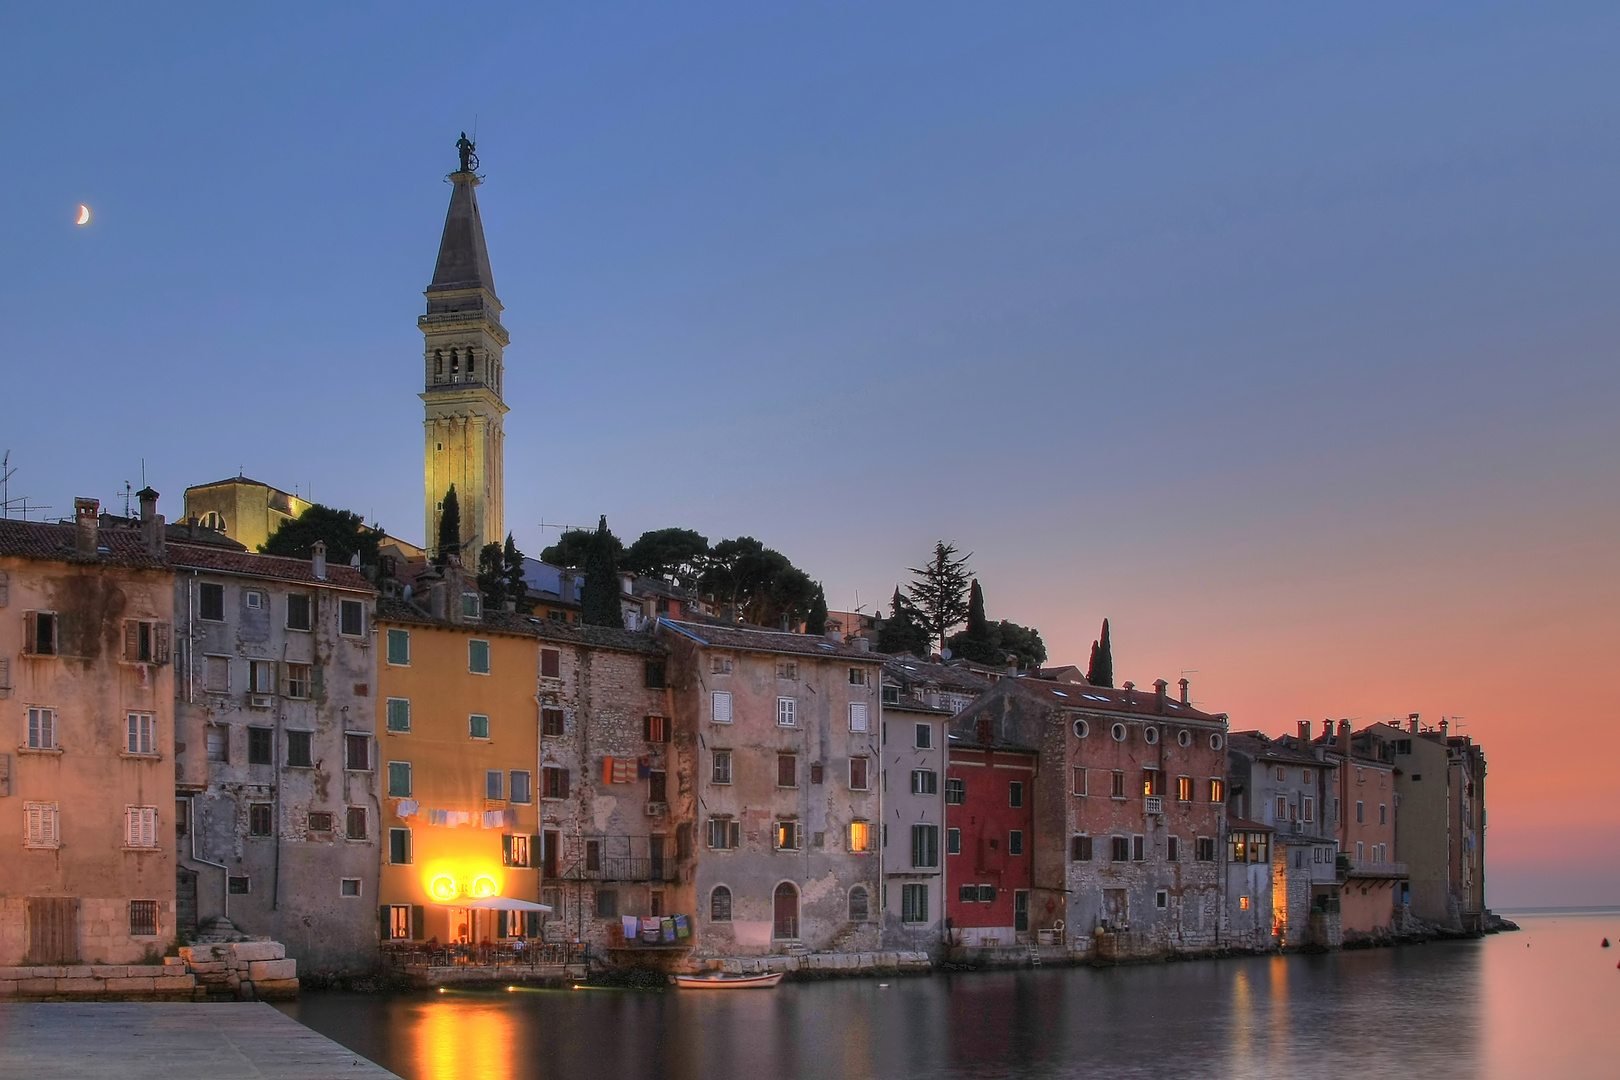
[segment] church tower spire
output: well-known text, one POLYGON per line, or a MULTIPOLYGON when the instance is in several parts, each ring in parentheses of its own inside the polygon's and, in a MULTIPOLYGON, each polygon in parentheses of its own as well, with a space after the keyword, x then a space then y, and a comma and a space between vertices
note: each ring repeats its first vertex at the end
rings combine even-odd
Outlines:
POLYGON ((425 291, 427 309, 417 322, 425 338, 423 400, 425 407, 425 542, 436 557, 452 553, 432 550, 437 542, 443 499, 451 486, 455 486, 461 519, 460 555, 464 563, 473 565, 482 546, 505 537, 503 471, 503 351, 510 338, 498 319, 503 308, 496 295, 475 190, 481 182, 474 145, 463 132, 459 142, 460 168, 448 176, 452 192, 432 281, 425 291))

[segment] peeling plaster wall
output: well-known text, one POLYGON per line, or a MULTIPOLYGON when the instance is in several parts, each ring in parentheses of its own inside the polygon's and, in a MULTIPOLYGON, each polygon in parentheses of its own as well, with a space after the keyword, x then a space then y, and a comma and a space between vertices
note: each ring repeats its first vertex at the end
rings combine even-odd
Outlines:
POLYGON ((884 820, 888 833, 883 853, 884 880, 882 940, 885 948, 930 949, 942 945, 946 912, 947 823, 944 796, 946 785, 946 751, 948 714, 941 711, 886 704, 881 720, 884 820), (910 867, 910 826, 925 823, 940 827, 940 866, 934 869, 910 867), (920 922, 904 922, 903 895, 906 885, 921 885, 926 893, 927 918, 920 922), (934 794, 912 794, 910 778, 914 770, 932 771, 938 779, 934 794), (917 729, 924 724, 929 730, 929 746, 918 747, 917 729))

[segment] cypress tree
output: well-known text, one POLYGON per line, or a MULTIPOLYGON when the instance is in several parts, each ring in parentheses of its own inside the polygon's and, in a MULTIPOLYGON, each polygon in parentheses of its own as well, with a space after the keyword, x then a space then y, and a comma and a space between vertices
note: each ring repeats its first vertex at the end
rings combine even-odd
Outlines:
POLYGON ((516 546, 513 536, 509 533, 506 538, 502 554, 506 599, 515 603, 519 613, 527 614, 534 610, 528 599, 528 588, 523 571, 524 555, 516 546))
POLYGON ((620 589, 617 570, 617 554, 603 514, 586 558, 584 580, 581 592, 582 620, 584 624, 624 628, 624 620, 619 598, 620 589))
POLYGON ((1091 660, 1086 679, 1091 685, 1113 687, 1114 683, 1114 669, 1111 648, 1109 621, 1105 617, 1099 641, 1094 642, 1091 660))
POLYGON ((926 658, 929 650, 930 638, 927 629, 922 626, 917 612, 903 596, 898 586, 892 596, 890 617, 882 621, 878 629, 876 647, 878 651, 886 653, 909 653, 920 658, 926 658))
POLYGON ((987 620, 982 588, 975 577, 970 584, 965 630, 951 636, 947 644, 955 657, 993 666, 1000 666, 1004 661, 1001 638, 998 627, 987 620))
POLYGON ((483 546, 479 553, 476 583, 483 600, 484 610, 488 612, 497 612, 502 610, 506 596, 506 588, 503 574, 501 545, 492 542, 483 546))
POLYGON ((461 546, 461 524, 458 500, 454 484, 450 484, 442 503, 437 542, 436 563, 441 566, 446 565, 450 554, 459 555, 461 546))
POLYGON ((824 635, 827 630, 828 609, 823 588, 818 582, 806 621, 806 634, 824 635))

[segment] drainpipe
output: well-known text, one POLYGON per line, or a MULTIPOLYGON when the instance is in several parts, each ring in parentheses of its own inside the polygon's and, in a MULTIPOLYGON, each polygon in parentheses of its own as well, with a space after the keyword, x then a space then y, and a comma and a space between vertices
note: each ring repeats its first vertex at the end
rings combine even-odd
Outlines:
MULTIPOLYGON (((280 867, 283 841, 282 836, 282 789, 284 774, 282 758, 283 748, 284 699, 281 693, 281 685, 275 687, 276 696, 274 717, 274 745, 272 751, 273 784, 272 789, 273 816, 275 832, 273 875, 272 911, 280 910, 280 867)), ((284 638, 281 661, 277 673, 278 682, 286 676, 288 642, 284 638)))
POLYGON ((218 868, 222 870, 224 917, 229 920, 229 874, 228 867, 223 862, 214 862, 198 855, 196 850, 198 826, 198 816, 196 810, 196 793, 190 797, 191 811, 191 833, 192 837, 191 848, 191 857, 193 861, 218 868))

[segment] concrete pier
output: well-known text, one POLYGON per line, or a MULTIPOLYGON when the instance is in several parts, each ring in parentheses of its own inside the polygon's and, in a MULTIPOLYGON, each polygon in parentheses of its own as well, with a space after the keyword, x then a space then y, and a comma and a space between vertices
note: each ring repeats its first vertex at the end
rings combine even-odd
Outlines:
POLYGON ((0 1076, 50 1080, 115 1077, 121 1080, 253 1080, 308 1080, 338 1078, 361 1080, 399 1080, 395 1075, 260 1002, 235 1003, 42 1003, 0 1004, 0 1076))

